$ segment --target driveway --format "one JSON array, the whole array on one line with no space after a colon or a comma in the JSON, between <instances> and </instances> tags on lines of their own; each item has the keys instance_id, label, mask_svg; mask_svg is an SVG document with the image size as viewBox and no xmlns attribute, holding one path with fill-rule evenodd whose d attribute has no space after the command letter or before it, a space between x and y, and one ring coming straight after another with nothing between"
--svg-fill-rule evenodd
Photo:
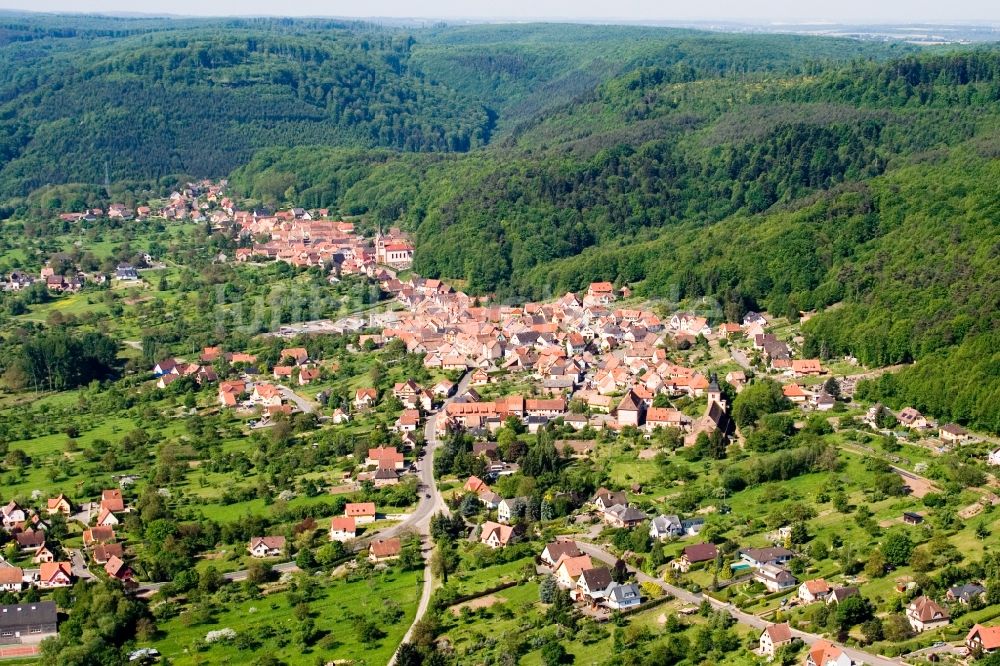
<instances>
[{"instance_id":1,"label":"driveway","mask_svg":"<svg viewBox=\"0 0 1000 666\"><path fill-rule=\"evenodd\" d=\"M301 412L308 414L314 412L316 407L315 404L303 398L286 386L278 384L277 387L281 394L284 401L293 403Z\"/></svg>"}]
</instances>

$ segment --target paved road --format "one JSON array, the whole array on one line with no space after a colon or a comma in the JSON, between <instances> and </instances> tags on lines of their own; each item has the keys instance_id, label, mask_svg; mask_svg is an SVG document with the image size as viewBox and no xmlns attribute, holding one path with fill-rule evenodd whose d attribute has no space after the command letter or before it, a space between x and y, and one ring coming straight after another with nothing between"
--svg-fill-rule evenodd
<instances>
[{"instance_id":1,"label":"paved road","mask_svg":"<svg viewBox=\"0 0 1000 666\"><path fill-rule=\"evenodd\" d=\"M433 474L433 461L434 451L439 443L436 436L436 422L442 408L428 417L425 429L425 453L419 472L420 483L419 488L420 493L417 508L405 520L398 524L379 531L358 543L365 543L375 538L388 538L412 531L419 533L423 541L423 550L428 556L424 578L424 586L414 625L423 615L428 607L432 588L429 554L432 547L429 537L430 519L437 512L451 513L438 490ZM471 374L467 374L460 380L453 398L446 399L445 404L452 402L456 397L466 393L471 379ZM141 595L151 595L160 589L165 583L141 583L136 592ZM248 574L247 569L223 574L225 580L235 582L245 580ZM273 565L272 570L279 573L299 570L293 562L283 562ZM408 640L413 628L412 624L403 641Z\"/></svg>"},{"instance_id":2,"label":"paved road","mask_svg":"<svg viewBox=\"0 0 1000 666\"><path fill-rule=\"evenodd\" d=\"M77 578L89 581L96 578L89 570L86 559L80 550L73 549L69 551L70 555L71 568L73 576Z\"/></svg>"},{"instance_id":3,"label":"paved road","mask_svg":"<svg viewBox=\"0 0 1000 666\"><path fill-rule=\"evenodd\" d=\"M444 501L434 479L434 454L439 443L436 429L437 421L444 409L443 405L440 410L429 416L425 425L425 451L420 472L421 490L422 494L417 508L411 516L412 524L421 534L422 548L426 559L423 580L423 588L414 619L403 638L401 644L409 642L416 625L427 612L433 589L433 579L430 556L434 546L430 536L430 519L435 513L442 512L446 515L450 514L450 509ZM471 373L466 373L460 380L452 397L445 400L445 407L467 391L471 378ZM387 666L394 666L397 654L395 651Z\"/></svg>"},{"instance_id":4,"label":"paved road","mask_svg":"<svg viewBox=\"0 0 1000 666\"><path fill-rule=\"evenodd\" d=\"M730 355L735 362L743 368L748 370L752 367L746 353L741 350L734 347L730 347Z\"/></svg>"},{"instance_id":5,"label":"paved road","mask_svg":"<svg viewBox=\"0 0 1000 666\"><path fill-rule=\"evenodd\" d=\"M280 384L276 385L285 401L294 403L299 410L307 414L315 411L315 405L298 395L293 390L286 386Z\"/></svg>"},{"instance_id":6,"label":"paved road","mask_svg":"<svg viewBox=\"0 0 1000 666\"><path fill-rule=\"evenodd\" d=\"M690 604L700 604L707 599L714 608L725 611L742 624L762 630L771 623L755 615L744 612L731 604L721 602L710 597L694 593L667 583L660 579L652 577L631 567L627 567L640 583L651 582L676 598ZM899 666L902 662L841 645L841 649L854 661L872 666ZM609 552L591 543L577 541L579 549L594 558L612 566L618 558ZM792 629L792 634L808 645L811 645L824 637Z\"/></svg>"}]
</instances>

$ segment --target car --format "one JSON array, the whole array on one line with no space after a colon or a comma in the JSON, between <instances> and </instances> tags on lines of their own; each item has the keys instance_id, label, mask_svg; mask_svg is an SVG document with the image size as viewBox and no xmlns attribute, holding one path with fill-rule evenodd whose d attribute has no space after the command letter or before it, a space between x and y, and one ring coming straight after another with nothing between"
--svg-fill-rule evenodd
<instances>
[{"instance_id":1,"label":"car","mask_svg":"<svg viewBox=\"0 0 1000 666\"><path fill-rule=\"evenodd\" d=\"M425 494L425 498L428 499L432 498L431 497L431 495L429 494Z\"/></svg>"}]
</instances>

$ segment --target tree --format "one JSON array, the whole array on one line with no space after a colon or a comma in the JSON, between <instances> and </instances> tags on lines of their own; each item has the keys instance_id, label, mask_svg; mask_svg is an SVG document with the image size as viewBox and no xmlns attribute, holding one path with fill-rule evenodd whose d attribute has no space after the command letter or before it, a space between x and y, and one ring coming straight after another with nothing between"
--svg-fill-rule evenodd
<instances>
[{"instance_id":1,"label":"tree","mask_svg":"<svg viewBox=\"0 0 1000 666\"><path fill-rule=\"evenodd\" d=\"M732 409L733 417L739 426L744 427L755 425L761 416L781 411L787 408L789 404L783 393L781 385L769 379L760 379L745 387L734 400Z\"/></svg>"},{"instance_id":2,"label":"tree","mask_svg":"<svg viewBox=\"0 0 1000 666\"><path fill-rule=\"evenodd\" d=\"M908 535L904 532L900 530L889 531L883 540L880 549L884 556L887 564L893 567L899 567L908 564L909 560L914 548L914 544Z\"/></svg>"},{"instance_id":3,"label":"tree","mask_svg":"<svg viewBox=\"0 0 1000 666\"><path fill-rule=\"evenodd\" d=\"M823 388L826 393L836 399L840 397L841 389L839 382L831 375L824 383Z\"/></svg>"},{"instance_id":4,"label":"tree","mask_svg":"<svg viewBox=\"0 0 1000 666\"><path fill-rule=\"evenodd\" d=\"M543 646L541 652L542 661L545 666L558 666L566 662L567 653L563 645L556 641L550 641Z\"/></svg>"},{"instance_id":5,"label":"tree","mask_svg":"<svg viewBox=\"0 0 1000 666\"><path fill-rule=\"evenodd\" d=\"M875 610L873 604L867 599L859 595L855 595L843 600L838 604L836 612L836 617L838 625L845 630L874 618Z\"/></svg>"},{"instance_id":6,"label":"tree","mask_svg":"<svg viewBox=\"0 0 1000 666\"><path fill-rule=\"evenodd\" d=\"M539 586L539 598L542 603L549 604L553 602L557 588L556 579L551 575L547 575L542 581Z\"/></svg>"}]
</instances>

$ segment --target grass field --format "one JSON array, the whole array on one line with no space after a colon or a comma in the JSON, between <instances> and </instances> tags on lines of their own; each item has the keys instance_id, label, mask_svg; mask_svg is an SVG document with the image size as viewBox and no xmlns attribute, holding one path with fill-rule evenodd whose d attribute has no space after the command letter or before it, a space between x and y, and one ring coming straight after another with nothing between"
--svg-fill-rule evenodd
<instances>
[{"instance_id":1,"label":"grass field","mask_svg":"<svg viewBox=\"0 0 1000 666\"><path fill-rule=\"evenodd\" d=\"M288 591L276 591L256 599L217 602L209 622L197 622L184 613L160 625L162 637L152 644L172 663L181 666L201 664L244 664L261 654L271 654L291 666L312 666L320 660L350 659L353 663L373 666L385 664L413 619L422 583L422 572L388 571L376 574L369 580L316 580L314 600L308 602L308 611L318 635L310 645L304 645L299 638L299 628L304 612L298 608L298 597ZM385 634L376 640L363 643L353 625L354 617L368 618ZM206 645L204 639L208 631L230 628L238 635L237 640Z\"/></svg>"}]
</instances>

